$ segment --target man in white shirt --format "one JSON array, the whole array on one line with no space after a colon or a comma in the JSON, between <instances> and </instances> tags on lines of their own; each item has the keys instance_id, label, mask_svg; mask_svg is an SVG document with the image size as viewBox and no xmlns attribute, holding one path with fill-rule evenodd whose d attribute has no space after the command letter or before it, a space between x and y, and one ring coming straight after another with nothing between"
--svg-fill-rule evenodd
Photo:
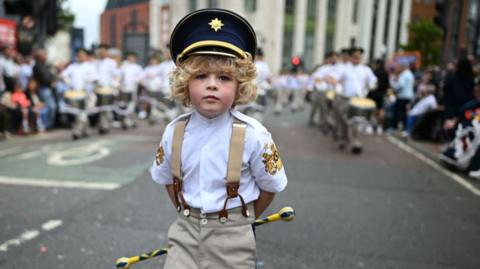
<instances>
[{"instance_id":1,"label":"man in white shirt","mask_svg":"<svg viewBox=\"0 0 480 269\"><path fill-rule=\"evenodd\" d=\"M415 81L414 76L409 67L409 62L400 62L396 64L396 73L391 80L390 83L396 94L397 98L395 102L394 109L393 127L394 129L398 128L398 124L402 123L403 128L405 129L406 123L407 109L407 105L410 103L414 96L414 85Z\"/></svg>"}]
</instances>

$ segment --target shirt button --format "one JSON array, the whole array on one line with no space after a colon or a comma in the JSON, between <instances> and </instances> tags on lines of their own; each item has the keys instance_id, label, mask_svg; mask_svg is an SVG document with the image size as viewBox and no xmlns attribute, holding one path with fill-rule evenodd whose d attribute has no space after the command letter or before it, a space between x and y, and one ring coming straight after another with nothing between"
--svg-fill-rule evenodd
<instances>
[{"instance_id":1,"label":"shirt button","mask_svg":"<svg viewBox=\"0 0 480 269\"><path fill-rule=\"evenodd\" d=\"M202 218L206 218L206 213L201 213L200 216Z\"/></svg>"},{"instance_id":2,"label":"shirt button","mask_svg":"<svg viewBox=\"0 0 480 269\"><path fill-rule=\"evenodd\" d=\"M202 218L200 222L202 225L206 225L208 222L208 220L204 218L203 219Z\"/></svg>"}]
</instances>

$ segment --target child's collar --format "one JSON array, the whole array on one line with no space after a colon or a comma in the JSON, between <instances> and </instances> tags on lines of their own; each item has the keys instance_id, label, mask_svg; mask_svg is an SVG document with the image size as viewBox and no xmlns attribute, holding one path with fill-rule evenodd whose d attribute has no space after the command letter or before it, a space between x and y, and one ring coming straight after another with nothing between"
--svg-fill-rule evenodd
<instances>
[{"instance_id":1,"label":"child's collar","mask_svg":"<svg viewBox=\"0 0 480 269\"><path fill-rule=\"evenodd\" d=\"M230 110L228 110L222 114L214 118L208 118L202 115L196 110L195 110L193 114L195 119L196 118L201 122L207 124L212 124L218 122L222 122L229 118L230 114Z\"/></svg>"}]
</instances>

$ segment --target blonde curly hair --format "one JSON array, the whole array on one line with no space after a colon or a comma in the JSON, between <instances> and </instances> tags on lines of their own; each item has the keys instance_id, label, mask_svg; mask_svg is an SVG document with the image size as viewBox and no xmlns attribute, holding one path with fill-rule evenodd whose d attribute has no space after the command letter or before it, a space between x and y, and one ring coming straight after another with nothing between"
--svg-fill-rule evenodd
<instances>
[{"instance_id":1,"label":"blonde curly hair","mask_svg":"<svg viewBox=\"0 0 480 269\"><path fill-rule=\"evenodd\" d=\"M188 81L194 76L202 72L220 72L232 75L238 82L238 86L233 106L237 105L246 104L256 99L256 86L254 82L256 74L255 66L250 55L245 59L212 55L192 55L184 61L178 64L171 76L171 98L180 101L183 105L187 107L191 105L191 101L189 96Z\"/></svg>"}]
</instances>

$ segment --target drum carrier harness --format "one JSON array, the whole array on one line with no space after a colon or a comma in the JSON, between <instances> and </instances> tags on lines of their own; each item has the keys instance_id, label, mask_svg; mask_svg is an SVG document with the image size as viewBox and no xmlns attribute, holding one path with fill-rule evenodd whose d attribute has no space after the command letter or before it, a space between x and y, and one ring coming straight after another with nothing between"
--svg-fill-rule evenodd
<instances>
[{"instance_id":1,"label":"drum carrier harness","mask_svg":"<svg viewBox=\"0 0 480 269\"><path fill-rule=\"evenodd\" d=\"M242 215L247 218L249 215L248 209L243 198L238 192L240 184L240 180L244 147L245 136L246 132L246 124L235 118L234 119L230 143L226 181L226 186L227 196L222 210L218 212L220 222L224 223L228 220L227 204L228 200L239 197L242 205ZM183 213L186 217L190 216L191 208L186 202L183 195L183 174L181 168L181 152L185 128L190 117L188 117L181 119L176 123L173 136L171 171L173 176L174 192L175 205L178 212L180 212L183 207Z\"/></svg>"}]
</instances>

